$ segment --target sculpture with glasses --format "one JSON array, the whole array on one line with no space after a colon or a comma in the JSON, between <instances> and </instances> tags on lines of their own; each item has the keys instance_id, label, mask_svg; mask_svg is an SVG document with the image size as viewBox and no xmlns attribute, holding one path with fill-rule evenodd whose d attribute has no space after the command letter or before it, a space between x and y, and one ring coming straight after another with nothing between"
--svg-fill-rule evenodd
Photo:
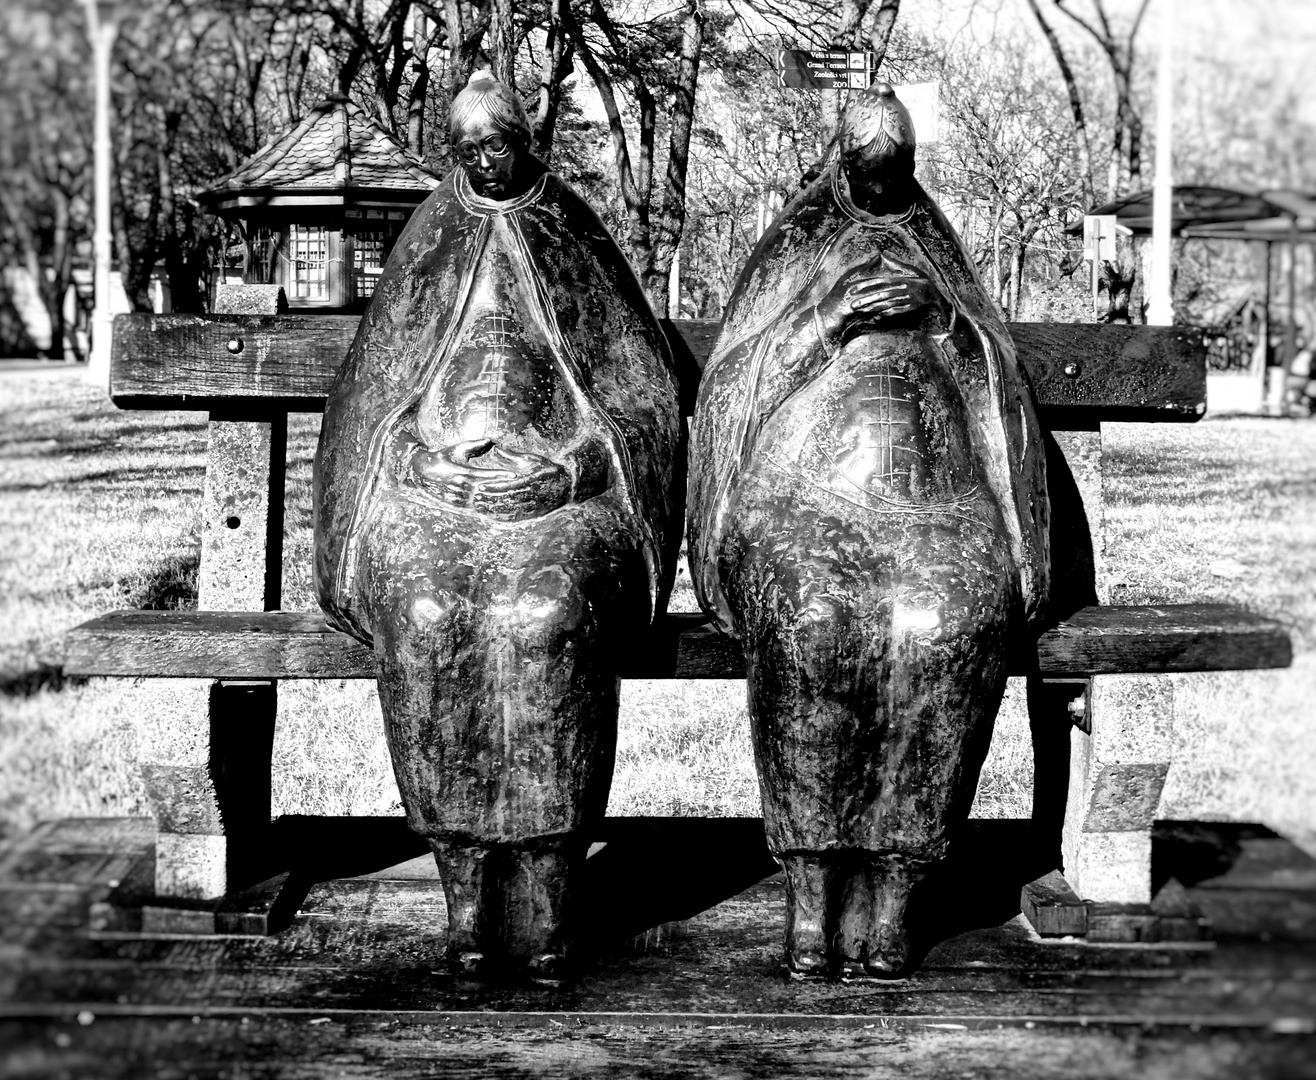
<instances>
[{"instance_id":1,"label":"sculpture with glasses","mask_svg":"<svg viewBox=\"0 0 1316 1080\"><path fill-rule=\"evenodd\" d=\"M666 602L681 528L677 469L680 423L671 352L633 272L598 216L530 152L530 125L517 95L483 71L453 100L449 129L460 165L413 216L396 244L328 399L315 465L316 581L321 604L334 624L375 646L388 745L410 827L426 837L436 857L448 907L448 955L465 972L508 966L546 977L560 974L572 948L581 867L608 797L616 740L619 656Z\"/></svg>"}]
</instances>

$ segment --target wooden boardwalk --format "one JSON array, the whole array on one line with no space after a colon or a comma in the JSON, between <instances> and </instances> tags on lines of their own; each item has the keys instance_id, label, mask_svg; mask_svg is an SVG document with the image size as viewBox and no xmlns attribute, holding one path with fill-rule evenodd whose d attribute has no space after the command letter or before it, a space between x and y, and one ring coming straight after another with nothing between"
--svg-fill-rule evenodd
<instances>
[{"instance_id":1,"label":"wooden boardwalk","mask_svg":"<svg viewBox=\"0 0 1316 1080\"><path fill-rule=\"evenodd\" d=\"M1215 941L1101 946L1039 939L1018 915L1018 886L1034 872L1025 822L977 822L951 865L920 899L923 960L913 977L895 982L814 983L788 979L781 966L782 891L754 820L610 820L604 846L591 859L590 939L594 948L578 980L554 986L486 985L452 977L440 965L445 921L441 890L416 842L395 819L282 819L264 856L284 873L285 930L266 938L91 932L88 911L150 858L153 835L149 820L113 819L53 822L0 850L0 1077L480 1076L493 1077L1057 1076L1316 1076L1316 863L1262 829L1162 829L1155 870L1163 880L1174 871L1191 901L1215 923Z\"/></svg>"}]
</instances>

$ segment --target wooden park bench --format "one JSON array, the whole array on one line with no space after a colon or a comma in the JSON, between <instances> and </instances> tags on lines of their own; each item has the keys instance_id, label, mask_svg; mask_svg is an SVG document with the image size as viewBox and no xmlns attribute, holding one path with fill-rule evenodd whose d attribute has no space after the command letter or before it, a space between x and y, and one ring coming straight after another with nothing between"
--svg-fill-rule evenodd
<instances>
[{"instance_id":1,"label":"wooden park bench","mask_svg":"<svg viewBox=\"0 0 1316 1080\"><path fill-rule=\"evenodd\" d=\"M287 413L318 410L357 328L356 317L273 314L260 316L131 315L115 321L110 397L123 410L210 410L210 453L205 482L198 612L117 611L78 626L66 639L65 671L75 675L212 679L208 715L178 715L162 745L147 739L141 765L158 826L153 877L98 907L100 926L127 930L264 931L269 898L235 904L242 845L257 843L270 821L270 759L278 680L375 678L371 651L327 626L320 613L279 611ZM1029 676L1028 703L1035 750L1034 823L1065 868L1023 889L1022 909L1040 933L1088 935L1089 940L1148 940L1192 934L1175 915L1151 910L1151 829L1170 760L1173 707L1170 673L1288 666L1290 641L1281 624L1225 604L1106 606L1103 568L1102 423L1110 421L1193 422L1205 413L1205 355L1199 332L1184 328L1010 324L1020 359L1033 383L1048 444L1055 572L1054 620L1035 644L1014 658L1013 674ZM658 623L647 646L634 648L622 678L742 678L745 670L737 643L715 634L698 614L669 614ZM682 369L687 413L717 324L678 321L667 326Z\"/></svg>"}]
</instances>

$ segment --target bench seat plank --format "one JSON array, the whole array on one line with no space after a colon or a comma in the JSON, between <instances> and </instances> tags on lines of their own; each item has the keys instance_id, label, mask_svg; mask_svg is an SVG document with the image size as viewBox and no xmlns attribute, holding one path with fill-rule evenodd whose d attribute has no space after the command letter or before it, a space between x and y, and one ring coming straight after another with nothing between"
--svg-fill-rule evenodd
<instances>
[{"instance_id":1,"label":"bench seat plank","mask_svg":"<svg viewBox=\"0 0 1316 1080\"><path fill-rule=\"evenodd\" d=\"M68 675L250 679L329 678L374 678L374 654L357 641L327 626L319 612L192 612L118 611L84 623L66 635L64 669ZM1228 604L1086 607L1041 635L1036 649L1041 675L1077 677L1119 673L1157 673L1285 667L1291 662L1291 643L1283 625ZM670 614L659 623L646 647L626 650L634 658L622 672L629 678L744 678L744 664L738 643L715 632L701 614ZM1015 663L1015 674L1027 674L1027 663Z\"/></svg>"},{"instance_id":2,"label":"bench seat plank","mask_svg":"<svg viewBox=\"0 0 1316 1080\"><path fill-rule=\"evenodd\" d=\"M254 409L320 412L332 378L356 333L359 317L337 315L222 316L134 314L115 318L110 395L124 409L201 409L250 413ZM1043 425L1051 430L1080 429L1110 420L1195 421L1205 413L1205 371L1201 331L1193 328L1080 324L1012 323L1008 326L1035 392ZM703 368L718 324L710 320L676 320L670 328L685 383L697 381L690 367ZM684 393L686 411L693 405L693 392Z\"/></svg>"}]
</instances>

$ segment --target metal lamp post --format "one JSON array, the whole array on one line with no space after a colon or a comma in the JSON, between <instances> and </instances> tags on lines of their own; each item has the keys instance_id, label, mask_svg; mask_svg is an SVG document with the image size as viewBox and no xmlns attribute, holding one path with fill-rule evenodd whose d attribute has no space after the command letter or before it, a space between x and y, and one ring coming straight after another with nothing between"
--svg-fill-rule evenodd
<instances>
[{"instance_id":1,"label":"metal lamp post","mask_svg":"<svg viewBox=\"0 0 1316 1080\"><path fill-rule=\"evenodd\" d=\"M1174 0L1161 0L1161 32L1157 78L1157 111L1151 271L1150 275L1147 320L1152 325L1171 325L1173 321L1171 258L1172 205L1173 193L1172 168L1173 78L1172 60L1175 13Z\"/></svg>"},{"instance_id":2,"label":"metal lamp post","mask_svg":"<svg viewBox=\"0 0 1316 1080\"><path fill-rule=\"evenodd\" d=\"M84 0L93 50L95 99L94 114L94 306L91 324L91 346L86 377L89 382L108 389L109 381L112 323L110 307L110 281L112 246L110 180L113 157L110 124L110 59L118 28L118 4L113 0Z\"/></svg>"}]
</instances>

